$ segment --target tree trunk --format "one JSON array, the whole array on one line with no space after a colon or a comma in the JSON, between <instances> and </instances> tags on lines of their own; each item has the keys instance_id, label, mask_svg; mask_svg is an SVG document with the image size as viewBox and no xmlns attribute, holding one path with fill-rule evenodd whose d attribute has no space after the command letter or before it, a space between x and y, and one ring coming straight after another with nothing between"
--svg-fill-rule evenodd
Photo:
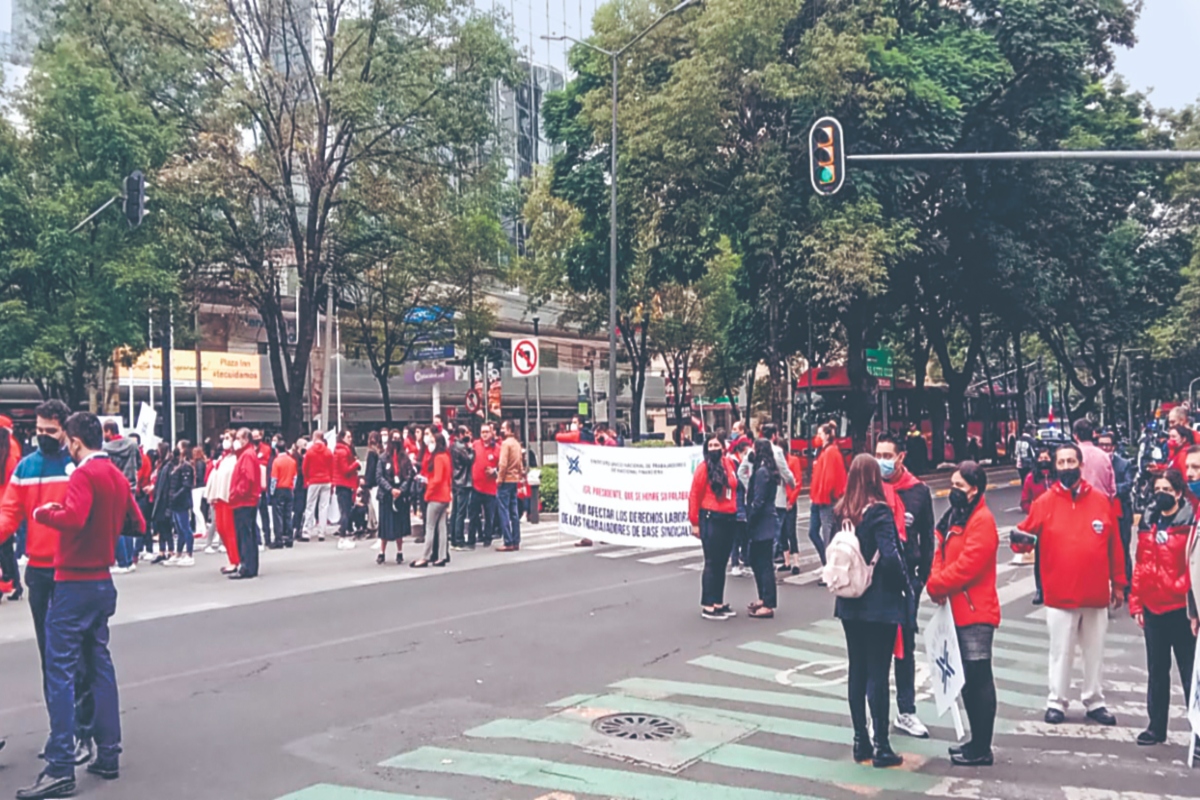
<instances>
[{"instance_id":1,"label":"tree trunk","mask_svg":"<svg viewBox=\"0 0 1200 800\"><path fill-rule=\"evenodd\" d=\"M393 414L390 399L390 390L386 372L381 378L377 372L376 377L380 386L383 405L384 409L385 421L390 429L392 425L393 419Z\"/></svg>"},{"instance_id":2,"label":"tree trunk","mask_svg":"<svg viewBox=\"0 0 1200 800\"><path fill-rule=\"evenodd\" d=\"M1028 415L1027 398L1029 390L1023 355L1020 331L1014 330L1012 334L1014 365L1016 373L1016 382L1018 398L1017 409L1018 436L1024 433Z\"/></svg>"},{"instance_id":3,"label":"tree trunk","mask_svg":"<svg viewBox=\"0 0 1200 800\"><path fill-rule=\"evenodd\" d=\"M755 381L754 379L756 369L752 368L747 371L746 388L746 402L744 418L748 425L753 416L752 413Z\"/></svg>"},{"instance_id":4,"label":"tree trunk","mask_svg":"<svg viewBox=\"0 0 1200 800\"><path fill-rule=\"evenodd\" d=\"M947 384L948 388L947 399L951 440L955 461L961 461L966 458L967 450L967 423L965 403L965 395L970 377L962 372L948 377Z\"/></svg>"},{"instance_id":5,"label":"tree trunk","mask_svg":"<svg viewBox=\"0 0 1200 800\"><path fill-rule=\"evenodd\" d=\"M940 392L928 393L929 412L931 423L931 444L932 450L931 455L932 465L935 467L945 461L946 437L945 425L946 417L946 403Z\"/></svg>"},{"instance_id":6,"label":"tree trunk","mask_svg":"<svg viewBox=\"0 0 1200 800\"><path fill-rule=\"evenodd\" d=\"M861 322L864 315L861 304L855 304L851 308L844 322L847 338L847 368L849 384L847 410L850 421L850 429L854 452L867 452L869 428L873 412L874 391L866 368L865 345L865 327Z\"/></svg>"},{"instance_id":7,"label":"tree trunk","mask_svg":"<svg viewBox=\"0 0 1200 800\"><path fill-rule=\"evenodd\" d=\"M929 351L929 345L922 341L919 347L914 348L912 354L914 366L914 388L908 406L909 421L917 426L918 431L921 431L925 405L925 390L927 378Z\"/></svg>"}]
</instances>

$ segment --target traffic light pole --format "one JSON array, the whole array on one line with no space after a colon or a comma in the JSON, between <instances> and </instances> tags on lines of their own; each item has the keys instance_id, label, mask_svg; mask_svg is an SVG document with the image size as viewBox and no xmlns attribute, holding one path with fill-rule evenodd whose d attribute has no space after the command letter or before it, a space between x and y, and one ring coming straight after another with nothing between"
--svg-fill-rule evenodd
<instances>
[{"instance_id":1,"label":"traffic light pole","mask_svg":"<svg viewBox=\"0 0 1200 800\"><path fill-rule=\"evenodd\" d=\"M1117 151L1067 150L1063 151L1012 151L990 152L954 152L845 155L846 161L862 164L943 161L965 162L980 161L1103 161L1122 162L1145 161L1178 161L1191 162L1200 161L1200 151L1173 151L1169 150L1147 151Z\"/></svg>"},{"instance_id":2,"label":"traffic light pole","mask_svg":"<svg viewBox=\"0 0 1200 800\"><path fill-rule=\"evenodd\" d=\"M115 195L82 221L74 228L68 232L72 234L80 230L89 222L98 216L102 212L119 200L123 199L122 195Z\"/></svg>"}]
</instances>

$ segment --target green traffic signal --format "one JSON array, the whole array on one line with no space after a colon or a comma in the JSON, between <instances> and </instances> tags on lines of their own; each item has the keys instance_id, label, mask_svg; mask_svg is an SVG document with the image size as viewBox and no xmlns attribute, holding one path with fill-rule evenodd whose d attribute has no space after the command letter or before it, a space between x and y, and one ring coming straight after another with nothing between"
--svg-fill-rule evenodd
<instances>
[{"instance_id":1,"label":"green traffic signal","mask_svg":"<svg viewBox=\"0 0 1200 800\"><path fill-rule=\"evenodd\" d=\"M832 168L828 167L823 167L820 172L820 183L825 184L832 183L834 180L834 174Z\"/></svg>"}]
</instances>

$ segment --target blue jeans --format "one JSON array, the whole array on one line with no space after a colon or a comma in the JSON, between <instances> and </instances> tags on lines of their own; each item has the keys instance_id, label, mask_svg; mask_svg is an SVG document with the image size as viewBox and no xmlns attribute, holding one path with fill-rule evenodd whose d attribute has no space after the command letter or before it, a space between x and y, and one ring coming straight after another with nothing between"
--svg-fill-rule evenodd
<instances>
[{"instance_id":1,"label":"blue jeans","mask_svg":"<svg viewBox=\"0 0 1200 800\"><path fill-rule=\"evenodd\" d=\"M75 698L77 674L86 661L90 666L95 711L94 734L100 758L106 761L115 760L119 753L121 739L118 692L115 671L109 649L109 618L115 613L117 593L111 579L91 581L56 581L46 619L46 688L51 730L45 753L48 774L55 778L75 775L74 742L76 730L76 711Z\"/></svg>"},{"instance_id":2,"label":"blue jeans","mask_svg":"<svg viewBox=\"0 0 1200 800\"><path fill-rule=\"evenodd\" d=\"M118 539L115 550L115 558L117 566L125 569L131 565L138 550L138 543L134 537L120 535Z\"/></svg>"},{"instance_id":3,"label":"blue jeans","mask_svg":"<svg viewBox=\"0 0 1200 800\"><path fill-rule=\"evenodd\" d=\"M498 487L497 499L499 520L505 546L516 547L520 545L520 528L519 513L517 501L517 483L501 483Z\"/></svg>"},{"instance_id":4,"label":"blue jeans","mask_svg":"<svg viewBox=\"0 0 1200 800\"><path fill-rule=\"evenodd\" d=\"M819 556L822 565L826 565L826 548L832 534L833 522L833 507L829 505L817 504L813 503L810 508L810 526L809 537Z\"/></svg>"},{"instance_id":5,"label":"blue jeans","mask_svg":"<svg viewBox=\"0 0 1200 800\"><path fill-rule=\"evenodd\" d=\"M194 540L189 511L171 511L174 530L177 540L176 552L182 557L186 549L187 555L193 555Z\"/></svg>"},{"instance_id":6,"label":"blue jeans","mask_svg":"<svg viewBox=\"0 0 1200 800\"><path fill-rule=\"evenodd\" d=\"M472 490L467 525L469 546L474 546L477 542L486 547L490 545L495 535L497 520L497 497L476 490Z\"/></svg>"}]
</instances>

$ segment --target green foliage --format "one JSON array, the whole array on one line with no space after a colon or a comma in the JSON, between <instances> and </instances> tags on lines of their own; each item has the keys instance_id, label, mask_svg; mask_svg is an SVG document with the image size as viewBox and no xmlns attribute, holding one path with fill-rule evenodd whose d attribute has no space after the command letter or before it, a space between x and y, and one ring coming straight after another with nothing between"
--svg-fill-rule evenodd
<instances>
[{"instance_id":1,"label":"green foliage","mask_svg":"<svg viewBox=\"0 0 1200 800\"><path fill-rule=\"evenodd\" d=\"M539 497L542 503L542 511L548 513L559 511L558 472L557 464L546 464L541 469L541 483L539 487Z\"/></svg>"}]
</instances>

